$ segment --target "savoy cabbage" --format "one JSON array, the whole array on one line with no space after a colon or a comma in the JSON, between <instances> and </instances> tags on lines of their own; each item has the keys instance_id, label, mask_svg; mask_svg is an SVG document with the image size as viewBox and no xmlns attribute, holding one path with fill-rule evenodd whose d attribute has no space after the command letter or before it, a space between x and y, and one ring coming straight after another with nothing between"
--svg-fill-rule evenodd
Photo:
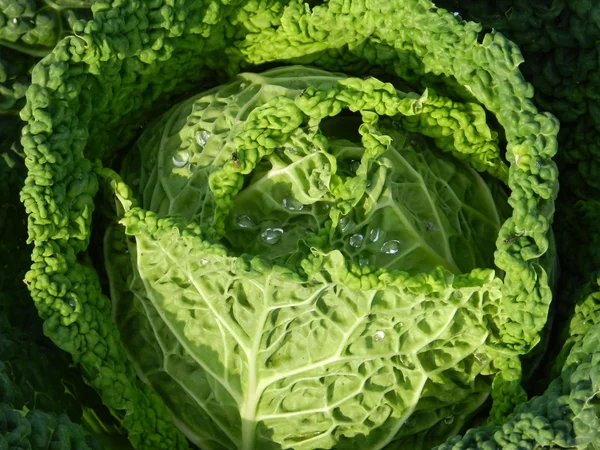
<instances>
[{"instance_id":1,"label":"savoy cabbage","mask_svg":"<svg viewBox=\"0 0 600 450\"><path fill-rule=\"evenodd\" d=\"M22 142L27 175L20 197L26 209L32 267L24 277L48 337L72 357L81 379L95 390L104 405L87 406L95 394L69 393L65 404L80 403L67 418L51 408L28 415L25 403L0 396L0 406L18 431L21 421L67 431L61 443L48 444L20 432L23 445L121 448L121 432L138 449L373 449L598 447L598 326L577 327L579 316L593 321L597 283L578 284L578 303L565 344L550 373L556 378L542 396L527 400L525 385L547 344L558 273L552 226L558 187L556 118L535 108L533 88L517 69L524 60L518 47L502 35L422 0L236 1L122 1L93 3L93 21L70 21L75 35L64 39L33 69L24 109ZM569 221L587 213L591 238L596 239L594 203L569 208Z\"/></svg>"},{"instance_id":2,"label":"savoy cabbage","mask_svg":"<svg viewBox=\"0 0 600 450\"><path fill-rule=\"evenodd\" d=\"M406 95L375 79L348 78L315 69L293 66L257 74L241 74L236 81L180 103L145 131L123 163L124 184L115 173L111 179L125 217L109 230L104 245L115 322L139 375L165 397L189 438L203 448L326 448L348 446L382 447L391 442L428 448L444 436L457 431L488 396L493 375L506 362L489 323L507 317L501 306L502 284L492 269L496 238L502 222L499 206L508 207L500 185L493 189L468 165L440 155L419 135L403 131L402 126L432 134L441 127L427 118L453 104L433 95ZM362 111L356 141L334 137L352 133L353 119L341 117L326 125L327 118L345 108ZM470 148L498 149L488 128L481 123ZM483 112L474 104L449 127ZM381 109L382 117L406 116L406 120L379 120L373 111ZM489 158L491 171L502 165L497 156ZM319 98L332 99L329 105L318 102ZM331 127L332 137L320 132ZM464 158L479 158L478 152Z\"/></svg>"}]
</instances>

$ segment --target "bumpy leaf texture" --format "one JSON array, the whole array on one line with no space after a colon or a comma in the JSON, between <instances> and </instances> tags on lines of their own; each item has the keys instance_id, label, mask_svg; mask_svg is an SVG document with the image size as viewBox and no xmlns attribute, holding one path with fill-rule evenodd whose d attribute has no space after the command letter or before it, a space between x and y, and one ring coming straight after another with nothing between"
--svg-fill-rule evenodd
<instances>
[{"instance_id":1,"label":"bumpy leaf texture","mask_svg":"<svg viewBox=\"0 0 600 450\"><path fill-rule=\"evenodd\" d=\"M25 103L25 93L30 83L33 66L43 57L50 53L59 40L72 33L73 26L78 21L91 18L91 6L93 0L66 1L62 0L53 1L27 0L1 0L0 5L0 115L2 122L0 129L0 146L4 149L13 146L15 141L19 141L22 122L17 115Z\"/></svg>"},{"instance_id":2,"label":"bumpy leaf texture","mask_svg":"<svg viewBox=\"0 0 600 450\"><path fill-rule=\"evenodd\" d=\"M598 185L598 134L600 130L600 121L598 97L599 75L597 42L600 35L600 11L597 4L591 1L541 1L523 2L503 0L493 2L479 1L444 0L435 3L450 10L459 12L464 17L481 23L485 29L494 29L500 31L518 44L525 58L522 70L528 80L534 85L536 103L556 115L561 123L560 140L562 149L557 160L566 168L572 166L581 176L569 180L576 185L568 187L570 191L580 184L579 190L591 190L597 195Z\"/></svg>"},{"instance_id":3,"label":"bumpy leaf texture","mask_svg":"<svg viewBox=\"0 0 600 450\"><path fill-rule=\"evenodd\" d=\"M567 340L572 343L594 320L597 308L586 293L595 289L596 272L599 266L598 253L598 226L600 222L598 160L598 140L600 125L598 94L599 79L597 41L600 34L600 11L594 2L586 1L519 2L507 1L485 2L479 1L441 0L439 5L460 13L463 17L480 22L484 28L499 30L519 45L525 58L522 69L527 79L535 86L535 102L560 118L561 128L559 134L560 150L557 159L560 169L560 192L557 203L558 214L554 226L561 267L561 279L556 297L557 319L556 328L562 328L561 338L554 341L554 353L561 351L554 368L559 370L571 345L562 347Z\"/></svg>"},{"instance_id":4,"label":"bumpy leaf texture","mask_svg":"<svg viewBox=\"0 0 600 450\"><path fill-rule=\"evenodd\" d=\"M357 108L368 118L368 109L384 103L384 117L405 115L412 128L414 115L428 125L427 96L406 95L375 79L363 80L293 65L260 74L241 74L236 81L180 103L143 134L121 170L134 191L130 193L113 173L112 180L125 212L126 234L136 239L128 242L121 226L111 227L105 240L106 262L112 286L113 315L140 376L165 397L191 440L203 448L324 448L383 447L393 440L426 448L458 429L489 395L492 358L484 344L491 340L485 313L501 297L501 285L491 270L496 237L502 222L497 206L509 207L496 181L498 205L485 181L468 165L444 156L419 135L397 129L403 120L360 121L355 142L336 135L352 134L353 118L336 116L335 122L325 122L330 112ZM256 136L279 141L258 161L251 154ZM201 237L221 233L223 246L208 247ZM224 188L236 184L237 171L248 174L237 195ZM320 98L333 99L334 106L316 103ZM295 126L311 122L309 131ZM180 225L168 217L182 217ZM491 136L484 123L479 129ZM261 123L276 131L261 130Z\"/></svg>"},{"instance_id":5,"label":"bumpy leaf texture","mask_svg":"<svg viewBox=\"0 0 600 450\"><path fill-rule=\"evenodd\" d=\"M42 326L23 280L30 263L30 248L26 243L26 217L24 209L19 201L19 192L23 185L26 172L22 156L11 151L1 152L0 163L0 287L0 449L101 449L103 441L110 444L110 448L126 448L110 415L103 407L96 393L85 385L78 371L69 367L69 355L59 350L42 334Z\"/></svg>"},{"instance_id":6,"label":"bumpy leaf texture","mask_svg":"<svg viewBox=\"0 0 600 450\"><path fill-rule=\"evenodd\" d=\"M426 436L414 442L415 449L454 433L489 392L494 373L492 421L502 419L521 400L519 356L534 348L547 318L551 295L545 258L556 190L556 120L532 106L533 91L517 69L523 58L514 44L494 32L477 41L479 26L461 20L425 1L333 1L317 6L291 1L142 3L128 0L94 5L94 21L74 25L77 36L61 41L53 52L35 67L22 118L28 121L23 136L29 175L23 192L34 263L26 277L48 335L72 357L111 410L118 411L136 449L185 448L188 442L172 423L172 411L181 429L209 448L295 447L274 425L285 414L315 412L304 425L306 448L360 445L377 449L408 436ZM110 170L127 152L122 148L176 95L210 85L257 64L294 62L357 75L380 73L419 92L401 95L383 82L353 78L288 95L265 99L230 143L235 151L205 155L222 166L208 175L209 200L176 198L158 178L186 160L185 151L173 155L166 144L143 172L138 161L139 186L159 191L137 198ZM86 261L100 175L109 178L122 202L125 225L137 272L123 282L131 294L112 304L102 292L98 271ZM432 184L414 189L420 198L439 190L441 180L453 184L450 197L401 208L390 204L376 219L394 233L389 253L379 248L361 268L354 235L372 235L367 179L378 179L368 170L379 165L405 175L418 168ZM235 202L250 172L259 177L278 165L276 149L287 146L306 151L307 136L316 148L315 156L286 152L281 168L300 158L304 177L287 170L281 179L313 181L290 192L268 188ZM343 136L329 146L318 125L345 108L361 112L360 141ZM296 220L296 231L305 230L305 248L281 245L282 252L257 259L241 257L242 252L265 252L264 240L277 239L284 217ZM405 420L426 397L421 393L429 384L437 399L449 399L433 416L432 434L411 432ZM311 426L321 406L309 393L325 387L315 378L297 378L313 364L339 371L340 382L321 375L332 402L322 419L332 430ZM197 381L191 392L182 381L159 383L170 392L152 391L164 365L164 355L180 366L174 373ZM322 195L321 181L331 197L330 226L319 213L289 214L300 202L307 211ZM505 221L501 196L465 164L508 183L510 215ZM377 199L411 188L410 181L392 174L370 188L383 188ZM146 383L139 381L128 354L143 347L142 339L149 343L148 359L134 357ZM259 219L276 220L258 233L237 228L246 215L257 227ZM385 131L385 116L404 115L403 132ZM298 334L282 333L292 311L300 315ZM213 123L212 133L231 128L232 110ZM456 394L442 391L443 381L465 389L455 412ZM276 209L257 210L261 194L278 201ZM425 258L394 259L395 254L410 255L412 247L426 249ZM141 327L122 341L118 321ZM333 169L348 151L361 157L358 167L349 160ZM495 235L495 245L475 245L487 233ZM138 313L144 297L160 307ZM478 231L462 246L460 231ZM408 320L402 327L394 309L403 309ZM445 243L433 245L429 236L443 233ZM337 345L328 346L318 319ZM199 138L189 133L180 137L184 146ZM193 197L195 185L174 190ZM428 161L433 150L449 159ZM415 132L425 135L413 143L405 138ZM344 350L350 361L333 364ZM273 334L262 336L268 317ZM351 129L349 117L335 126ZM185 122L187 116L171 115L169 120ZM396 135L396 142L386 159L383 155ZM286 379L272 375L279 364ZM188 217L170 217L171 207ZM204 404L209 414L191 414ZM299 260L302 271L285 267ZM461 361L452 375L449 361ZM286 416L281 428L297 423ZM398 351L400 345L414 346L404 354ZM200 305L205 309L183 308L182 304ZM276 214L285 199L285 216ZM345 409L344 401L362 406ZM498 125L486 125L489 114ZM206 223L194 219L207 213ZM111 318L122 306L123 316Z\"/></svg>"},{"instance_id":7,"label":"bumpy leaf texture","mask_svg":"<svg viewBox=\"0 0 600 450\"><path fill-rule=\"evenodd\" d=\"M600 360L600 326L594 325L584 334L577 337L573 346L569 348L569 352L559 377L553 381L542 396L535 397L517 407L511 418L504 424L477 428L470 430L463 436L458 436L450 439L445 444L438 446L435 450L516 449L530 450L546 448L600 449L600 422L597 403L600 390L599 364Z\"/></svg>"}]
</instances>

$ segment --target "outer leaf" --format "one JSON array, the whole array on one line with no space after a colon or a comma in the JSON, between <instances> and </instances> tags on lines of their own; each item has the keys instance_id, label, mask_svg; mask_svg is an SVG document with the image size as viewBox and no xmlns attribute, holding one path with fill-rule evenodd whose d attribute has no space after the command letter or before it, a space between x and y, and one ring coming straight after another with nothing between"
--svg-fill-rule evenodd
<instances>
[{"instance_id":1,"label":"outer leaf","mask_svg":"<svg viewBox=\"0 0 600 450\"><path fill-rule=\"evenodd\" d=\"M600 350L600 326L595 325L584 335L580 336L576 343L568 348L569 353L559 378L553 381L542 396L535 397L519 406L505 424L472 429L464 435L453 438L443 445L436 447L436 450L469 450L482 449L489 450L518 448L523 450L549 448L596 449L600 444L600 420L597 409L597 397L600 393Z\"/></svg>"},{"instance_id":2,"label":"outer leaf","mask_svg":"<svg viewBox=\"0 0 600 450\"><path fill-rule=\"evenodd\" d=\"M121 431L99 400L98 395L84 383L80 373L70 368L70 356L55 347L42 333L42 325L23 280L29 265L29 248L26 244L26 214L19 201L19 192L24 182L25 172L22 156L12 151L0 152L0 271L0 448L42 450L101 449L103 440L110 449L125 449Z\"/></svg>"}]
</instances>

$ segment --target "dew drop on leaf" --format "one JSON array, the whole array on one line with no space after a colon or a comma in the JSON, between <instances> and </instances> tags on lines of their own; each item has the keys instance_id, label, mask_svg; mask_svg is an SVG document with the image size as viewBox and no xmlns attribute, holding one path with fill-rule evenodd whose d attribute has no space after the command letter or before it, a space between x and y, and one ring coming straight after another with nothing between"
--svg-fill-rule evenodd
<instances>
[{"instance_id":1,"label":"dew drop on leaf","mask_svg":"<svg viewBox=\"0 0 600 450\"><path fill-rule=\"evenodd\" d=\"M210 139L211 135L208 131L204 130L201 130L196 133L196 140L198 144L202 147L203 147L207 144L209 139Z\"/></svg>"},{"instance_id":2,"label":"dew drop on leaf","mask_svg":"<svg viewBox=\"0 0 600 450\"><path fill-rule=\"evenodd\" d=\"M339 220L339 224L341 232L344 233L346 232L356 225L353 220L350 217L347 216L343 217Z\"/></svg>"},{"instance_id":3,"label":"dew drop on leaf","mask_svg":"<svg viewBox=\"0 0 600 450\"><path fill-rule=\"evenodd\" d=\"M276 243L280 240L283 233L284 232L282 228L266 228L261 234L261 239L267 244L272 245Z\"/></svg>"},{"instance_id":4,"label":"dew drop on leaf","mask_svg":"<svg viewBox=\"0 0 600 450\"><path fill-rule=\"evenodd\" d=\"M373 228L375 229L371 229L369 233L369 240L372 242L376 242L382 238L383 234L383 230L382 230L378 228Z\"/></svg>"},{"instance_id":5,"label":"dew drop on leaf","mask_svg":"<svg viewBox=\"0 0 600 450\"><path fill-rule=\"evenodd\" d=\"M385 332L384 332L380 330L376 332L375 331L373 338L373 339L375 342L379 342L383 340L385 337Z\"/></svg>"},{"instance_id":6,"label":"dew drop on leaf","mask_svg":"<svg viewBox=\"0 0 600 450\"><path fill-rule=\"evenodd\" d=\"M359 267L365 267L369 265L370 263L369 259L363 256L359 258L358 263Z\"/></svg>"},{"instance_id":7,"label":"dew drop on leaf","mask_svg":"<svg viewBox=\"0 0 600 450\"><path fill-rule=\"evenodd\" d=\"M177 168L181 168L185 167L188 163L190 158L189 152L185 151L186 152L180 152L174 155L172 159L173 163L173 165Z\"/></svg>"},{"instance_id":8,"label":"dew drop on leaf","mask_svg":"<svg viewBox=\"0 0 600 450\"><path fill-rule=\"evenodd\" d=\"M477 353L475 354L474 355L475 359L481 363L482 364L487 364L489 361L489 357L484 353Z\"/></svg>"},{"instance_id":9,"label":"dew drop on leaf","mask_svg":"<svg viewBox=\"0 0 600 450\"><path fill-rule=\"evenodd\" d=\"M391 255L399 253L400 243L398 240L391 240L386 242L382 245L381 250L382 253Z\"/></svg>"},{"instance_id":10,"label":"dew drop on leaf","mask_svg":"<svg viewBox=\"0 0 600 450\"><path fill-rule=\"evenodd\" d=\"M444 423L448 425L451 425L454 421L454 417L452 414L444 419Z\"/></svg>"},{"instance_id":11,"label":"dew drop on leaf","mask_svg":"<svg viewBox=\"0 0 600 450\"><path fill-rule=\"evenodd\" d=\"M288 197L290 198L284 198L282 202L284 208L291 211L299 211L303 209L304 205L293 197Z\"/></svg>"},{"instance_id":12,"label":"dew drop on leaf","mask_svg":"<svg viewBox=\"0 0 600 450\"><path fill-rule=\"evenodd\" d=\"M255 226L254 222L250 216L246 215L242 215L237 217L236 221L236 225L240 228L252 228Z\"/></svg>"},{"instance_id":13,"label":"dew drop on leaf","mask_svg":"<svg viewBox=\"0 0 600 450\"><path fill-rule=\"evenodd\" d=\"M361 247L363 242L364 236L360 234L353 234L349 239L349 243L352 247L356 248L360 248Z\"/></svg>"}]
</instances>

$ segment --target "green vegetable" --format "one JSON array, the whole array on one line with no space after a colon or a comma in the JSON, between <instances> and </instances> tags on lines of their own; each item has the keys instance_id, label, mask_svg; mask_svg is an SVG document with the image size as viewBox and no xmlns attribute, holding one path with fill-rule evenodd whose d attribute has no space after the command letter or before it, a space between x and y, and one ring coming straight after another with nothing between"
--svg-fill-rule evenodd
<instances>
[{"instance_id":1,"label":"green vegetable","mask_svg":"<svg viewBox=\"0 0 600 450\"><path fill-rule=\"evenodd\" d=\"M489 269L501 220L489 187L473 169L436 151L426 139L393 127L406 121L407 126L430 133L425 105L439 98L404 94L373 78L362 80L294 66L258 74L241 74L236 81L180 103L145 131L124 163L123 176L131 179L132 193L111 170L103 169L122 201L123 225L111 228L104 243L115 320L140 377L165 397L189 439L203 448L333 448L353 437L352 444L379 448L392 441L429 448L442 437L456 431L483 402L490 391L493 364L505 361L492 347L500 339L491 335L485 310L498 308L503 284ZM356 142L336 136L353 133L354 118L339 116L328 124L326 118L344 108L361 111ZM373 112L382 103L388 107L380 114L407 120L378 119ZM331 139L319 131L331 127ZM491 135L484 123L480 130Z\"/></svg>"},{"instance_id":2,"label":"green vegetable","mask_svg":"<svg viewBox=\"0 0 600 450\"><path fill-rule=\"evenodd\" d=\"M261 0L159 1L118 0L94 2L92 21L83 22L91 3L5 1L0 10L0 356L0 448L276 449L479 449L600 448L598 407L599 212L595 141L596 9L591 2L474 2L411 0ZM557 204L558 172L553 159L558 149L561 195ZM15 200L20 187L26 215ZM462 20L475 17L483 26Z\"/></svg>"},{"instance_id":3,"label":"green vegetable","mask_svg":"<svg viewBox=\"0 0 600 450\"><path fill-rule=\"evenodd\" d=\"M25 277L46 334L61 349L71 354L77 369L139 449L185 449L194 444L205 449L428 448L440 444L445 448L480 448L596 445L597 414L591 398L597 393L595 368L596 320L593 256L578 278L568 292L591 323L581 328L574 319L555 370L559 377L542 397L526 401L522 375L545 344L556 272L552 230L559 174L552 159L557 150L558 121L532 105L533 91L517 68L524 61L518 48L499 33L481 34L481 28L424 0L366 0L315 2L260 0L153 2L95 2L92 22L70 21L75 35L62 40L35 68L21 117L26 123L22 137L28 174L21 196L26 209L33 265ZM29 59L5 76L7 111L20 108ZM4 23L2 31L28 45L44 32L17 32ZM594 203L588 201L572 211L585 211L592 229L597 222ZM482 415L487 423L461 437L446 439L478 424ZM92 428L84 414L74 434Z\"/></svg>"}]
</instances>

